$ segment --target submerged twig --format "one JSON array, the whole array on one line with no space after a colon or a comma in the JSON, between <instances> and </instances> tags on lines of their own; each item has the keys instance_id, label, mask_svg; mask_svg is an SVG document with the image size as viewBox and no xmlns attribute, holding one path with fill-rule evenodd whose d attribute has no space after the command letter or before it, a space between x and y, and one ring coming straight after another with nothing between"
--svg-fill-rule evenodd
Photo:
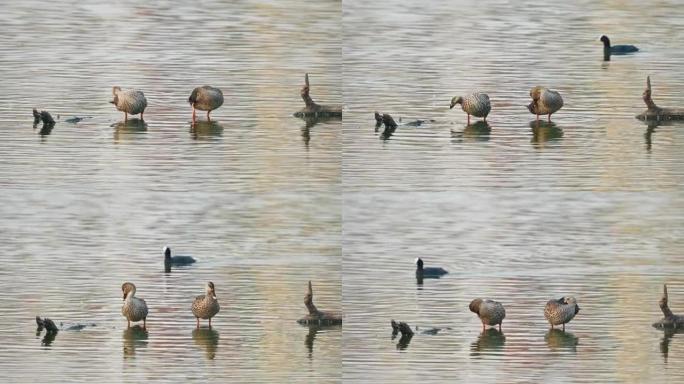
<instances>
[{"instance_id":1,"label":"submerged twig","mask_svg":"<svg viewBox=\"0 0 684 384\"><path fill-rule=\"evenodd\" d=\"M342 315L336 312L322 311L317 309L313 302L312 282L309 280L308 285L307 293L305 294L304 303L308 311L308 315L298 320L298 323L306 325L337 325L342 324Z\"/></svg>"},{"instance_id":2,"label":"submerged twig","mask_svg":"<svg viewBox=\"0 0 684 384\"><path fill-rule=\"evenodd\" d=\"M295 117L342 117L342 108L338 106L329 106L317 104L310 96L310 87L308 73L305 76L305 85L301 88L300 94L305 104L304 108L294 114Z\"/></svg>"},{"instance_id":3,"label":"submerged twig","mask_svg":"<svg viewBox=\"0 0 684 384\"><path fill-rule=\"evenodd\" d=\"M635 117L644 121L652 120L660 121L663 120L679 120L684 119L684 108L666 108L658 107L652 99L652 91L651 87L650 76L647 76L647 83L646 88L643 92L642 97L648 109Z\"/></svg>"},{"instance_id":4,"label":"submerged twig","mask_svg":"<svg viewBox=\"0 0 684 384\"><path fill-rule=\"evenodd\" d=\"M657 322L653 324L653 326L660 329L667 328L671 329L674 328L684 328L684 316L676 315L671 311L668 305L668 296L667 287L665 284L664 287L663 294L659 302L659 306L662 312L663 312L664 318Z\"/></svg>"}]
</instances>

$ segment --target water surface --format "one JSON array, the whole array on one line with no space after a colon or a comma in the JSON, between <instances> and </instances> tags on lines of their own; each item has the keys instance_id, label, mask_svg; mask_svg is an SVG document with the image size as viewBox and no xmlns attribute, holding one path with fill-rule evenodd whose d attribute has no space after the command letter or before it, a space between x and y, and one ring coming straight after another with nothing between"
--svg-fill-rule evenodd
<instances>
[{"instance_id":1,"label":"water surface","mask_svg":"<svg viewBox=\"0 0 684 384\"><path fill-rule=\"evenodd\" d=\"M647 75L651 75L655 102L663 106L683 106L684 15L680 4L663 2L650 6L621 2L551 2L544 5L517 2L431 1L407 5L396 0L377 3L350 1L344 5L344 95L345 99L343 177L343 291L345 318L343 351L345 380L401 382L607 382L682 381L682 365L674 356L684 350L680 334L670 338L650 326L662 316L658 307L663 282L670 284L671 306L676 313L684 311L681 256L684 215L683 175L684 124L662 125L651 129L633 116L646 109L641 97ZM548 123L537 127L526 107L531 86L544 85L562 92L566 106ZM492 331L481 336L478 318L468 310L468 302L479 296L502 301L508 309L502 335ZM549 332L542 312L546 300L574 294L582 310L564 332ZM489 93L493 106L487 124L466 125L466 115L459 109L449 110L450 98L476 90ZM434 336L418 334L407 344L391 338L390 319L405 321L414 326L450 328ZM603 62L600 34L608 34L615 44L635 44L642 51ZM422 257L427 266L441 266L452 272L443 278L416 284L414 258ZM391 137L374 130L373 111L392 114L400 124ZM417 127L406 123L418 119L429 121Z\"/></svg>"},{"instance_id":2,"label":"water surface","mask_svg":"<svg viewBox=\"0 0 684 384\"><path fill-rule=\"evenodd\" d=\"M0 366L8 382L206 381L210 380L250 382L277 381L339 382L341 327L316 330L295 323L306 312L303 301L307 280L313 280L316 304L322 309L341 309L340 250L341 208L340 186L341 122L333 119L313 125L290 115L304 105L298 95L306 72L310 72L313 99L323 103L341 103L340 2L197 2L180 7L175 1L149 5L126 1L102 5L97 2L49 2L29 1L2 5L0 15L3 25L0 65L0 190L0 288L4 293L0 332L4 346L0 354ZM120 311L122 282L133 281L150 308L147 332L128 330ZM190 125L191 109L186 101L193 87L209 83L224 90L225 102L208 123L203 113L197 126ZM221 307L212 329L195 330L190 305L209 279L214 282ZM128 120L109 103L113 85L143 90L149 102L144 121ZM79 332L62 330L52 342L35 335L34 315L47 316L66 325L95 323ZM191 267L164 273L161 249L168 244L176 253L193 255L199 261ZM58 122L50 132L32 127L32 107L48 110ZM89 117L75 124L64 122L72 116Z\"/></svg>"}]
</instances>

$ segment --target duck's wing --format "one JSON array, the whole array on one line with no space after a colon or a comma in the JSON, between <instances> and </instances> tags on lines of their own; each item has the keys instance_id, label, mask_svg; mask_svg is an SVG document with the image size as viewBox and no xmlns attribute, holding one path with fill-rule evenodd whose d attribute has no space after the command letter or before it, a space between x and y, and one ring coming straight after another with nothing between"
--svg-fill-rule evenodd
<instances>
[{"instance_id":1,"label":"duck's wing","mask_svg":"<svg viewBox=\"0 0 684 384\"><path fill-rule=\"evenodd\" d=\"M545 107L549 110L554 112L560 109L563 105L563 100L559 92L555 91L547 90L542 94L542 102Z\"/></svg>"}]
</instances>

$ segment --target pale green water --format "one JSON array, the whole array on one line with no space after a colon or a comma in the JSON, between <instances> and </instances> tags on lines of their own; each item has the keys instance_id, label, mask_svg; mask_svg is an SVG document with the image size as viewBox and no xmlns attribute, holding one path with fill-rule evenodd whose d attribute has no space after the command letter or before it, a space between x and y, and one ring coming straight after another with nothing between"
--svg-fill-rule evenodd
<instances>
[{"instance_id":1,"label":"pale green water","mask_svg":"<svg viewBox=\"0 0 684 384\"><path fill-rule=\"evenodd\" d=\"M681 335L668 336L650 326L661 317L657 303L664 283L669 283L673 311L684 313L684 284L681 257L684 216L682 122L650 128L632 117L644 109L641 97L647 74L652 76L655 101L662 106L683 106L684 14L679 3L553 2L544 6L498 1L359 2L287 2L114 3L33 1L0 5L0 175L0 304L0 366L6 382L207 382L674 382L683 381ZM566 102L551 127L535 128L526 107L530 87L539 83L561 91ZM345 104L344 123L334 119L311 125L290 115L303 106L299 94L305 72L311 73L312 95L318 103ZM448 109L450 97L477 89L490 94L493 107L488 126L466 126L463 112ZM120 313L122 281L133 281L150 307L148 333L127 329ZM109 102L113 85L143 89L148 99L145 124L126 123ZM345 326L320 329L301 327L294 321L305 314L303 296L307 280L312 280L318 308L345 311ZM187 98L193 87L206 83L222 88L227 102L193 130ZM474 297L490 297L507 305L503 333L481 334L479 322L466 306ZM212 329L195 330L189 303L212 280L222 307ZM574 294L582 310L563 332L550 332L542 314L545 301ZM52 342L34 334L36 314L66 323L96 323L80 331L61 331ZM436 335L417 334L406 346L391 338L389 319L404 320L415 326L448 328ZM642 52L604 62L598 36L605 33L617 44L636 44ZM167 244L179 253L198 258L197 265L164 273L161 250ZM452 272L443 278L416 284L413 261L416 256ZM384 141L374 129L373 110L403 118L398 130ZM61 119L48 135L31 126L31 107L46 109ZM412 119L433 119L418 128L402 124ZM75 125L63 121L71 116L91 116Z\"/></svg>"},{"instance_id":2,"label":"pale green water","mask_svg":"<svg viewBox=\"0 0 684 384\"><path fill-rule=\"evenodd\" d=\"M348 1L344 5L344 96L345 100L343 170L343 299L346 316L343 339L344 377L346 381L425 382L678 382L684 380L681 356L684 350L680 334L669 339L650 325L662 317L658 304L664 282L670 284L672 310L684 313L684 285L681 257L684 214L683 123L661 126L651 133L634 116L645 109L641 96L647 75L651 75L656 103L663 106L683 106L684 18L682 4L622 2L549 2L544 6L518 2L432 1L406 5L398 1L374 2ZM529 123L535 118L525 109L533 85L544 85L562 92L565 108L553 116L554 127L534 131ZM465 112L449 109L450 98L476 89L489 94L493 105L488 128L466 127ZM478 318L468 310L468 303L478 296L502 301L508 309L502 335L481 336ZM582 310L562 334L550 334L542 312L546 300L574 294ZM435 336L416 335L405 349L397 349L398 339L391 340L390 318L416 326L452 328ZM416 119L436 120L418 127L400 126L387 141L374 131L373 111L389 113L404 123ZM615 44L635 44L643 51L603 63L600 35L606 33ZM452 272L444 278L416 286L413 259L421 256L427 266L441 266Z\"/></svg>"},{"instance_id":3,"label":"pale green water","mask_svg":"<svg viewBox=\"0 0 684 384\"><path fill-rule=\"evenodd\" d=\"M312 94L320 102L341 103L340 2L305 4L294 2L197 2L180 7L176 2L141 3L137 2L35 2L4 3L0 8L3 31L0 40L0 218L0 290L4 292L0 320L0 367L5 382L127 382L138 381L337 382L341 373L341 328L329 328L313 333L295 322L306 313L303 301L307 280L313 280L316 304L323 309L341 309L340 244L341 212L340 179L341 122L333 120L310 127L290 114L304 106L298 94L306 72L311 72ZM188 97L193 87L207 83L222 88L226 103L212 114L215 124L202 123L191 132ZM128 332L121 313L121 283L132 280L149 306L148 335ZM112 85L142 89L147 97L146 126L123 125L123 115L109 103ZM222 310L213 321L214 332L195 332L190 305L209 279L214 282ZM69 324L79 322L98 324L78 332L62 331L49 346L41 346L33 318L38 314ZM167 244L180 254L190 254L199 260L193 267L164 274L161 249ZM31 125L31 108L35 106L62 116L49 136L42 137ZM62 121L73 115L93 117L74 125Z\"/></svg>"}]
</instances>

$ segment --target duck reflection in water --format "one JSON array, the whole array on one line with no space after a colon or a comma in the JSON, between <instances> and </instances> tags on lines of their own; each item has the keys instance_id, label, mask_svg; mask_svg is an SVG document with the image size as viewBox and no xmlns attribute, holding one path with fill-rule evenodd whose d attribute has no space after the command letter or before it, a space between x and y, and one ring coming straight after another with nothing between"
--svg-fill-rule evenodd
<instances>
[{"instance_id":1,"label":"duck reflection in water","mask_svg":"<svg viewBox=\"0 0 684 384\"><path fill-rule=\"evenodd\" d=\"M135 356L136 350L138 348L144 348L147 346L148 334L147 330L139 325L134 326L126 329L123 333L123 350L124 358L133 357Z\"/></svg>"},{"instance_id":2,"label":"duck reflection in water","mask_svg":"<svg viewBox=\"0 0 684 384\"><path fill-rule=\"evenodd\" d=\"M452 142L473 141L489 141L490 139L491 127L488 122L484 121L477 121L477 122L467 125L464 127L463 131L458 131L452 130L451 132Z\"/></svg>"},{"instance_id":3,"label":"duck reflection in water","mask_svg":"<svg viewBox=\"0 0 684 384\"><path fill-rule=\"evenodd\" d=\"M143 120L137 118L133 118L126 121L121 121L114 124L112 126L114 129L114 139L115 143L127 138L133 138L140 134L143 134L147 132L148 127L147 123Z\"/></svg>"},{"instance_id":4,"label":"duck reflection in water","mask_svg":"<svg viewBox=\"0 0 684 384\"><path fill-rule=\"evenodd\" d=\"M209 139L223 136L224 127L216 121L196 121L195 123L191 123L190 127L190 131L191 135L194 140L205 139Z\"/></svg>"},{"instance_id":5,"label":"duck reflection in water","mask_svg":"<svg viewBox=\"0 0 684 384\"><path fill-rule=\"evenodd\" d=\"M479 334L477 340L471 344L471 356L479 356L481 353L491 351L497 351L502 350L505 345L506 338L504 333L495 328L487 328Z\"/></svg>"},{"instance_id":6,"label":"duck reflection in water","mask_svg":"<svg viewBox=\"0 0 684 384\"><path fill-rule=\"evenodd\" d=\"M554 351L559 350L569 350L576 353L576 347L579 343L579 339L573 334L569 332L566 332L560 329L555 328L550 330L545 334L544 338L549 348Z\"/></svg>"},{"instance_id":7,"label":"duck reflection in water","mask_svg":"<svg viewBox=\"0 0 684 384\"><path fill-rule=\"evenodd\" d=\"M219 333L215 329L205 328L197 328L192 331L192 337L195 344L200 348L204 349L207 359L213 360L215 357L219 342Z\"/></svg>"},{"instance_id":8,"label":"duck reflection in water","mask_svg":"<svg viewBox=\"0 0 684 384\"><path fill-rule=\"evenodd\" d=\"M538 121L534 120L529 123L529 125L532 130L533 136L531 142L538 145L548 141L557 140L562 138L564 133L562 129L557 126L554 122Z\"/></svg>"}]
</instances>

